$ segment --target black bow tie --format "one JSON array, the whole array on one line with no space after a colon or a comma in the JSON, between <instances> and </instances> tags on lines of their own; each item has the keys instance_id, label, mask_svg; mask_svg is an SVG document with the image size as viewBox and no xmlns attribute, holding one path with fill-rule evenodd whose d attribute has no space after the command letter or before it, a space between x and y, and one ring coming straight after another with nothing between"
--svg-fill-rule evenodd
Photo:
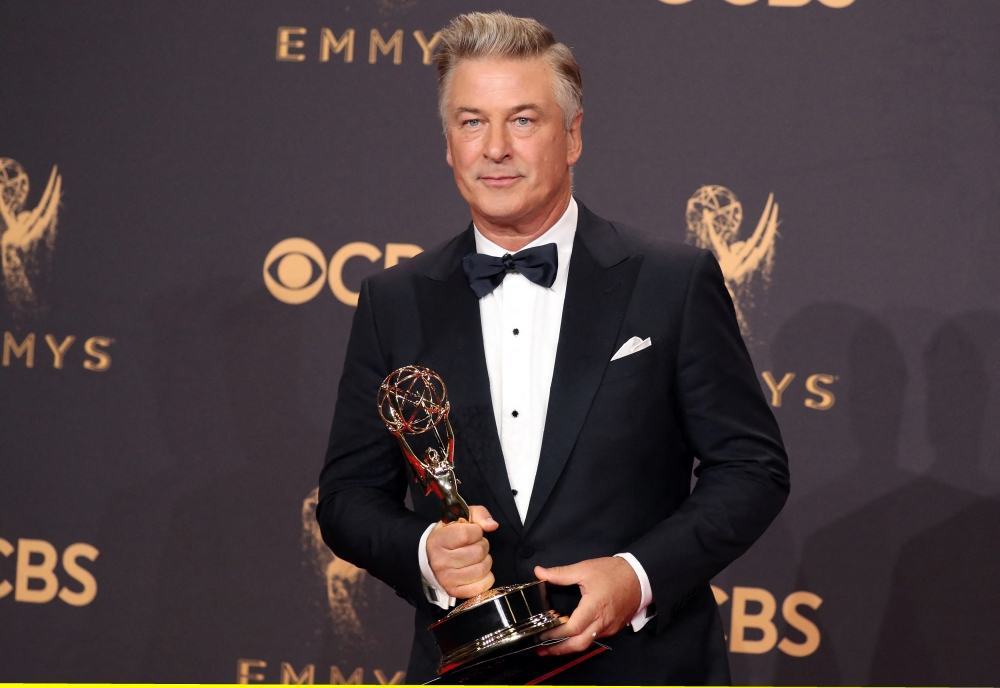
<instances>
[{"instance_id":1,"label":"black bow tie","mask_svg":"<svg viewBox=\"0 0 1000 688\"><path fill-rule=\"evenodd\" d=\"M556 277L558 266L558 252L555 242L526 249L513 254L506 254L500 258L478 253L468 254L463 258L463 267L471 287L479 299L490 293L503 281L507 273L519 273L531 281L545 288L551 287Z\"/></svg>"}]
</instances>

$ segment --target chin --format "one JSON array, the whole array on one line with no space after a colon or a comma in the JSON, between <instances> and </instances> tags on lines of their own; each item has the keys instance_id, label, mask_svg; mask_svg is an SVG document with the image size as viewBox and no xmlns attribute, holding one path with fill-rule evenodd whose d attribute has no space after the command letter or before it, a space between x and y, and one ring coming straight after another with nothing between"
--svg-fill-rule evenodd
<instances>
[{"instance_id":1,"label":"chin","mask_svg":"<svg viewBox=\"0 0 1000 688\"><path fill-rule=\"evenodd\" d=\"M495 194L481 194L476 200L476 207L479 213L495 221L502 221L519 217L524 214L527 206L527 200L519 194L517 195Z\"/></svg>"}]
</instances>

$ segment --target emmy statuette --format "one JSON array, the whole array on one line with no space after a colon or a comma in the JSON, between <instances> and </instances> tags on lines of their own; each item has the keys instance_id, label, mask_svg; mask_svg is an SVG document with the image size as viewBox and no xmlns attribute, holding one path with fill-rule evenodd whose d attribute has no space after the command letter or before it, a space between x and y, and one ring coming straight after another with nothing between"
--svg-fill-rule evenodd
<instances>
[{"instance_id":1,"label":"emmy statuette","mask_svg":"<svg viewBox=\"0 0 1000 688\"><path fill-rule=\"evenodd\" d=\"M437 374L424 367L408 366L396 370L385 379L378 392L379 412L388 429L396 438L426 495L435 494L441 499L441 520L446 524L469 519L469 507L459 493L454 468L455 439L449 419L450 406L445 385ZM499 649L509 650L537 642L538 633L564 623L558 613L549 607L544 581L494 588L459 604L444 618L429 626L442 653L439 675L481 659ZM408 439L431 432L432 439L421 456L413 450Z\"/></svg>"}]
</instances>

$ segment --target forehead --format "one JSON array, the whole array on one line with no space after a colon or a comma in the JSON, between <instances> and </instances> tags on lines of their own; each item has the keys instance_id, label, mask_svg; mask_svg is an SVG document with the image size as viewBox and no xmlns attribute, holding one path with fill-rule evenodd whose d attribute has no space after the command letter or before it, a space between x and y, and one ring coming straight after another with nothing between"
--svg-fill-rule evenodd
<instances>
[{"instance_id":1,"label":"forehead","mask_svg":"<svg viewBox=\"0 0 1000 688\"><path fill-rule=\"evenodd\" d=\"M553 100L553 77L551 68L542 57L522 60L504 59L464 59L456 65L448 93L450 107L499 107L530 103L540 104Z\"/></svg>"}]
</instances>

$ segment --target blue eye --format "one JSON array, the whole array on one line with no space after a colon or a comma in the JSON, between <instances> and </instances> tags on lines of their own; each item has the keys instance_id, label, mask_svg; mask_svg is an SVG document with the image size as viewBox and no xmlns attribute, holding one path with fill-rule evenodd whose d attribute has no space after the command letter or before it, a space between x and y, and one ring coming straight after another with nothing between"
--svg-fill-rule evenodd
<instances>
[{"instance_id":1,"label":"blue eye","mask_svg":"<svg viewBox=\"0 0 1000 688\"><path fill-rule=\"evenodd\" d=\"M480 120L476 119L471 119L466 122L466 125L471 126L478 126L480 122Z\"/></svg>"},{"instance_id":2,"label":"blue eye","mask_svg":"<svg viewBox=\"0 0 1000 688\"><path fill-rule=\"evenodd\" d=\"M523 117L516 119L517 124L524 126L528 125L531 121L527 118Z\"/></svg>"}]
</instances>

